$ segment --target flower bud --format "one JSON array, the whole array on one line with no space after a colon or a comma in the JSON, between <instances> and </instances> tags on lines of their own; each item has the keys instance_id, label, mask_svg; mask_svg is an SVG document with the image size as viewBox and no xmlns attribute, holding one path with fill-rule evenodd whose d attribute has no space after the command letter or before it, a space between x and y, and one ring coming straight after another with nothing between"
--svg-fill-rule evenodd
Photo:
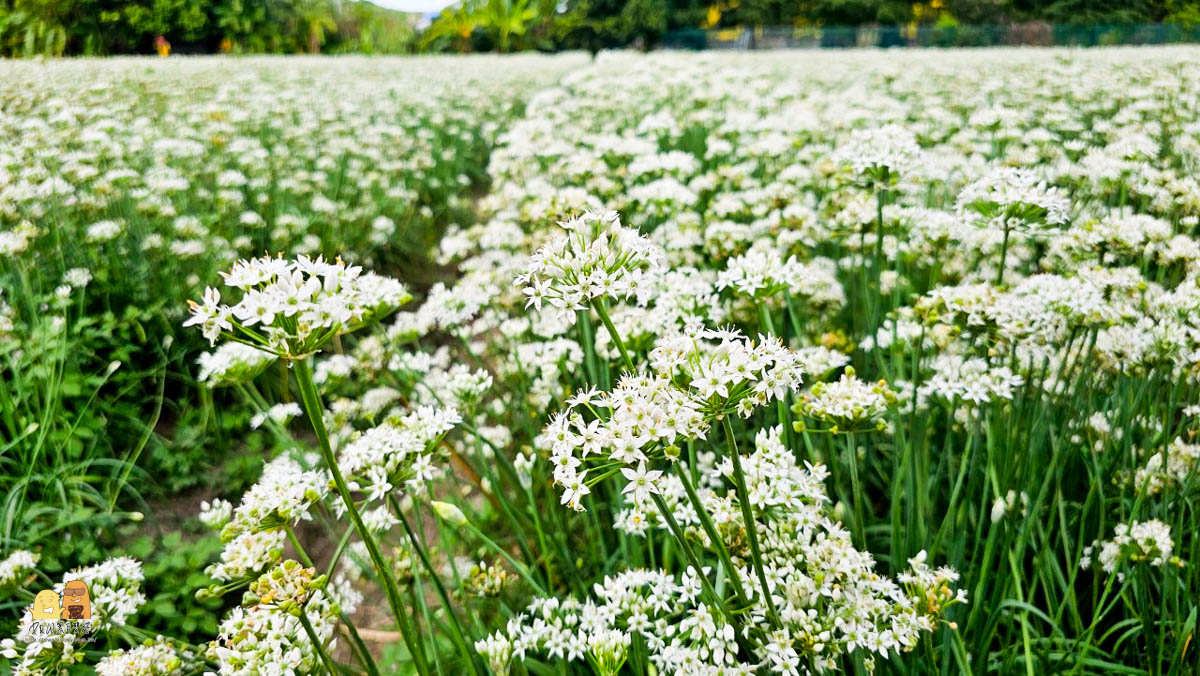
<instances>
[{"instance_id":1,"label":"flower bud","mask_svg":"<svg viewBox=\"0 0 1200 676\"><path fill-rule=\"evenodd\" d=\"M431 505L436 514L443 520L455 527L466 525L468 521L462 511L455 505L448 503L436 501L432 501Z\"/></svg>"},{"instance_id":2,"label":"flower bud","mask_svg":"<svg viewBox=\"0 0 1200 676\"><path fill-rule=\"evenodd\" d=\"M1008 506L1006 500L1002 497L997 497L993 504L990 516L993 523L999 522L1005 516Z\"/></svg>"}]
</instances>

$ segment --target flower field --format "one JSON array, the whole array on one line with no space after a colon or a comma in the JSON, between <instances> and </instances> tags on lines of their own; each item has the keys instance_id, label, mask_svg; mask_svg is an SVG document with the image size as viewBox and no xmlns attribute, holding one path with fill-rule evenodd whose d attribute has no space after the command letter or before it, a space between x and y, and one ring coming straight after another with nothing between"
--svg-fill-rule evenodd
<instances>
[{"instance_id":1,"label":"flower field","mask_svg":"<svg viewBox=\"0 0 1200 676\"><path fill-rule=\"evenodd\" d=\"M621 54L410 59L168 59L0 64L0 282L1 597L7 634L0 651L13 674L600 674L1197 674L1200 386L1200 49L1155 49ZM81 580L89 587L91 621L37 620L42 594Z\"/></svg>"}]
</instances>

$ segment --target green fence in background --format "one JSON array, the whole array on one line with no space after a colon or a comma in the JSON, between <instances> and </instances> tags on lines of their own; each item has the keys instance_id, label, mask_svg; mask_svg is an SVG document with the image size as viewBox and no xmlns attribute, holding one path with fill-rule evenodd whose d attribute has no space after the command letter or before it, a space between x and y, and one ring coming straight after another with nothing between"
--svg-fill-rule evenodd
<instances>
[{"instance_id":1,"label":"green fence in background","mask_svg":"<svg viewBox=\"0 0 1200 676\"><path fill-rule=\"evenodd\" d=\"M745 27L708 30L678 30L665 33L661 42L661 47L679 49L776 49L799 48L901 47L977 47L1022 45L1045 46L1074 46L1147 45L1200 42L1200 25L1188 27L1170 24L1091 25L1051 24L1042 22L1002 25L910 26Z\"/></svg>"}]
</instances>

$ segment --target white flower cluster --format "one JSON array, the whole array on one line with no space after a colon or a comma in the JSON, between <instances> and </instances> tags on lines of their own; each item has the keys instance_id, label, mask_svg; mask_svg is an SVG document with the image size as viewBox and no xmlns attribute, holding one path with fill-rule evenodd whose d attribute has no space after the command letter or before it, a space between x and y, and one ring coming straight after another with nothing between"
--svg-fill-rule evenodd
<instances>
[{"instance_id":1,"label":"white flower cluster","mask_svg":"<svg viewBox=\"0 0 1200 676\"><path fill-rule=\"evenodd\" d=\"M933 365L933 372L919 388L919 396L926 398L934 397L949 400L959 400L974 405L982 404L995 400L1012 399L1016 389L1024 384L1024 378L1016 374L1007 366L990 366L983 358L966 358L949 354L936 356Z\"/></svg>"},{"instance_id":2,"label":"white flower cluster","mask_svg":"<svg viewBox=\"0 0 1200 676\"><path fill-rule=\"evenodd\" d=\"M867 429L875 429L881 422L881 417L895 400L895 395L884 382L868 383L858 378L852 368L848 368L837 381L816 383L801 396L795 407L796 413L832 426L834 432L850 432Z\"/></svg>"},{"instance_id":3,"label":"white flower cluster","mask_svg":"<svg viewBox=\"0 0 1200 676\"><path fill-rule=\"evenodd\" d=\"M20 586L24 581L25 576L32 572L40 559L40 555L34 552L18 549L9 554L0 564L0 589L15 585Z\"/></svg>"},{"instance_id":4,"label":"white flower cluster","mask_svg":"<svg viewBox=\"0 0 1200 676\"><path fill-rule=\"evenodd\" d=\"M210 287L205 290L202 303L191 302L191 316L183 325L198 325L213 345L220 336L258 347L287 359L303 358L319 349L332 338L386 315L412 297L398 281L362 271L359 266L348 266L339 259L331 264L319 257L314 259L299 255L294 261L265 257L239 261L227 272L222 273L226 285L241 292L241 299L233 306L221 304L220 292Z\"/></svg>"},{"instance_id":5,"label":"white flower cluster","mask_svg":"<svg viewBox=\"0 0 1200 676\"><path fill-rule=\"evenodd\" d=\"M834 155L834 161L850 167L854 173L865 176L871 180L885 182L905 175L920 165L921 151L912 132L897 123L873 129L863 129L854 131Z\"/></svg>"},{"instance_id":6,"label":"white flower cluster","mask_svg":"<svg viewBox=\"0 0 1200 676\"><path fill-rule=\"evenodd\" d=\"M197 363L200 367L197 380L211 387L248 381L263 371L275 358L273 354L256 347L237 342L225 342L211 352L201 354L197 359Z\"/></svg>"},{"instance_id":7,"label":"white flower cluster","mask_svg":"<svg viewBox=\"0 0 1200 676\"><path fill-rule=\"evenodd\" d=\"M797 260L793 255L784 261L778 252L755 249L728 261L727 268L718 275L716 289L734 288L738 293L753 297L771 297L784 293L805 298L811 305L821 308L838 308L845 302L844 291L835 273L836 269L834 262L828 259L816 259L807 263Z\"/></svg>"},{"instance_id":8,"label":"white flower cluster","mask_svg":"<svg viewBox=\"0 0 1200 676\"><path fill-rule=\"evenodd\" d=\"M328 492L329 476L325 470L307 470L296 460L288 456L281 456L264 466L261 478L242 496L240 504L234 510L228 502L218 501L202 506L201 521L220 531L224 545L220 561L210 566L209 574L217 580L228 581L247 577L278 558L286 535L284 528L311 518L310 508Z\"/></svg>"},{"instance_id":9,"label":"white flower cluster","mask_svg":"<svg viewBox=\"0 0 1200 676\"><path fill-rule=\"evenodd\" d=\"M278 425L285 425L288 420L304 415L301 407L295 402L284 403L276 404L264 411L257 413L251 418L250 425L251 429L257 429L269 420Z\"/></svg>"},{"instance_id":10,"label":"white flower cluster","mask_svg":"<svg viewBox=\"0 0 1200 676\"><path fill-rule=\"evenodd\" d=\"M106 560L98 564L63 574L63 585L73 580L81 580L87 583L92 603L93 621L100 630L124 626L146 600L141 588L144 576L140 562L127 557L119 557Z\"/></svg>"},{"instance_id":11,"label":"white flower cluster","mask_svg":"<svg viewBox=\"0 0 1200 676\"><path fill-rule=\"evenodd\" d=\"M100 660L96 665L96 673L100 676L186 676L194 666L195 656L186 650L182 650L160 636L155 639L128 650L117 650Z\"/></svg>"},{"instance_id":12,"label":"white flower cluster","mask_svg":"<svg viewBox=\"0 0 1200 676\"><path fill-rule=\"evenodd\" d=\"M204 525L211 529L220 531L231 519L232 515L233 507L231 503L221 498L215 498L213 501L201 501L201 509L198 518Z\"/></svg>"},{"instance_id":13,"label":"white flower cluster","mask_svg":"<svg viewBox=\"0 0 1200 676\"><path fill-rule=\"evenodd\" d=\"M637 469L638 492L654 492L653 479L657 473L646 474L645 467L655 449L671 445L677 440L703 437L708 427L699 403L671 384L667 378L644 376L625 376L611 393L582 392L571 400L572 410L554 416L539 438L549 449L555 483L563 488L561 503L582 511L581 499L591 492L586 483L587 470L579 467L592 456L597 460L613 460ZM606 409L607 417L587 420L580 411Z\"/></svg>"},{"instance_id":14,"label":"white flower cluster","mask_svg":"<svg viewBox=\"0 0 1200 676\"><path fill-rule=\"evenodd\" d=\"M667 378L684 377L692 398L706 405L709 411L717 415L736 412L747 418L755 409L798 389L802 383L803 373L798 353L784 346L779 337L761 335L757 341L750 340L737 331L708 329L695 325L690 325L681 332L661 338L649 356L651 369Z\"/></svg>"},{"instance_id":15,"label":"white flower cluster","mask_svg":"<svg viewBox=\"0 0 1200 676\"><path fill-rule=\"evenodd\" d=\"M663 263L664 255L660 248L633 230L622 226L618 214L613 211L594 213L589 211L559 224L567 232L542 246L516 280L528 298L527 305L539 309L545 304L572 322L575 313L597 299L635 296L644 301L651 287L647 276L657 271Z\"/></svg>"},{"instance_id":16,"label":"white flower cluster","mask_svg":"<svg viewBox=\"0 0 1200 676\"><path fill-rule=\"evenodd\" d=\"M260 596L243 606L235 607L221 623L216 639L208 645L207 657L218 665L215 673L221 676L257 676L261 674L288 674L319 673L323 666L313 645L303 627L298 615L271 601L264 602ZM340 617L339 612L352 615L363 597L346 583L338 580L320 589L312 588L311 583L301 582L306 599L301 611L312 625L317 638L332 652L336 647L335 629ZM307 569L281 567L285 579ZM276 581L273 587L287 586L281 581Z\"/></svg>"},{"instance_id":17,"label":"white flower cluster","mask_svg":"<svg viewBox=\"0 0 1200 676\"><path fill-rule=\"evenodd\" d=\"M1178 436L1161 450L1150 453L1146 459L1145 464L1136 471L1133 481L1138 490L1153 493L1158 493L1171 486L1182 486L1200 465L1200 444L1188 443Z\"/></svg>"},{"instance_id":18,"label":"white flower cluster","mask_svg":"<svg viewBox=\"0 0 1200 676\"><path fill-rule=\"evenodd\" d=\"M1111 574L1117 572L1118 578L1124 580L1125 574L1123 566L1143 564L1156 567L1167 565L1184 566L1183 562L1173 554L1174 546L1170 526L1156 519L1146 521L1118 524L1111 539L1102 541L1098 540L1086 548L1080 564L1085 570L1097 562L1104 572Z\"/></svg>"},{"instance_id":19,"label":"white flower cluster","mask_svg":"<svg viewBox=\"0 0 1200 676\"><path fill-rule=\"evenodd\" d=\"M679 455L678 443L705 436L714 418L735 413L747 417L758 407L799 388L802 376L797 355L775 338L764 338L758 344L733 331L704 329L694 325L684 333L661 339L650 355L651 375L624 376L610 392L584 391L568 400L569 410L554 416L539 438L539 445L549 450L556 485L563 487L561 503L582 510L581 498L590 493L583 465L587 460L623 463L622 475L629 481L624 491L640 498L656 491L657 470L647 470L646 464L662 457L672 461Z\"/></svg>"},{"instance_id":20,"label":"white flower cluster","mask_svg":"<svg viewBox=\"0 0 1200 676\"><path fill-rule=\"evenodd\" d=\"M797 354L802 371L815 377L821 378L850 363L850 357L845 353L823 346L799 347Z\"/></svg>"},{"instance_id":21,"label":"white flower cluster","mask_svg":"<svg viewBox=\"0 0 1200 676\"><path fill-rule=\"evenodd\" d=\"M964 188L958 195L957 206L960 213L973 213L988 219L1017 228L1035 229L1064 224L1068 220L1070 208L1070 200L1054 188L1050 188L1032 172L1026 169L1002 167L996 169ZM992 225L985 220L984 225Z\"/></svg>"},{"instance_id":22,"label":"white flower cluster","mask_svg":"<svg viewBox=\"0 0 1200 676\"><path fill-rule=\"evenodd\" d=\"M408 490L422 493L425 483L440 475L440 468L435 464L433 455L437 444L448 431L462 420L456 410L422 406L403 416L398 416L364 432L349 441L337 451L339 468L355 490L365 491L372 500L380 500L390 493L396 485L402 485Z\"/></svg>"},{"instance_id":23,"label":"white flower cluster","mask_svg":"<svg viewBox=\"0 0 1200 676\"><path fill-rule=\"evenodd\" d=\"M485 369L473 368L463 363L455 363L452 351L443 346L431 354L418 352L397 355L388 364L390 370L406 375L414 381L415 390L414 403L418 405L447 405L465 409L476 403L493 384L492 375ZM371 408L364 397L364 408Z\"/></svg>"},{"instance_id":24,"label":"white flower cluster","mask_svg":"<svg viewBox=\"0 0 1200 676\"><path fill-rule=\"evenodd\" d=\"M55 586L55 591L61 594L67 583L76 580L81 580L87 584L91 607L91 619L84 621L92 634L117 631L129 622L146 600L141 588L144 577L141 564L131 558L119 557L106 560L98 564L65 573L60 583ZM0 655L9 660L15 674L44 675L63 673L83 660L82 643L75 633L67 633L61 636L62 640L50 641L34 630L34 620L30 609L26 607L15 637L4 639L0 647Z\"/></svg>"},{"instance_id":25,"label":"white flower cluster","mask_svg":"<svg viewBox=\"0 0 1200 676\"><path fill-rule=\"evenodd\" d=\"M308 508L325 494L328 484L328 473L324 470L307 470L296 460L287 456L280 456L265 466L261 478L244 494L238 507L233 510L232 519L222 530L225 537L244 532L250 532L285 524L293 524L300 520L310 518Z\"/></svg>"},{"instance_id":26,"label":"white flower cluster","mask_svg":"<svg viewBox=\"0 0 1200 676\"><path fill-rule=\"evenodd\" d=\"M282 528L257 532L243 532L234 536L223 544L220 560L207 568L206 573L218 581L231 581L244 579L256 573L282 557L287 534Z\"/></svg>"},{"instance_id":27,"label":"white flower cluster","mask_svg":"<svg viewBox=\"0 0 1200 676\"><path fill-rule=\"evenodd\" d=\"M500 631L475 644L497 674L509 673L510 661L533 652L553 659L585 661L595 645L622 645L626 637L638 635L650 653L650 661L663 673L713 674L796 673L823 669L836 670L841 655L855 651L883 657L914 648L921 634L932 630L944 609L966 600L965 591L952 589L959 575L948 568L932 569L926 564L924 552L909 562L909 569L892 581L875 574L871 555L855 550L848 534L830 515L823 482L827 475L823 467L799 468L775 430L758 434L755 450L742 459L763 542L770 592L783 625L771 628L761 590L747 562L735 571L754 602L747 617L752 627L744 636L753 647L755 662L742 661L737 626L702 599L702 584L693 568L677 577L663 571L632 569L608 577L594 587L594 599L540 598ZM706 487L701 498L733 545L745 537L733 490L723 494ZM686 514L679 479L664 476L661 487L678 520L694 523ZM728 462L700 466L702 486L722 486L731 471Z\"/></svg>"},{"instance_id":28,"label":"white flower cluster","mask_svg":"<svg viewBox=\"0 0 1200 676\"><path fill-rule=\"evenodd\" d=\"M60 673L84 662L85 658L80 642L71 638L69 634L61 641L36 641L26 644L20 642L20 636L17 640L7 638L0 642L0 655L12 664L14 674L25 676L49 676Z\"/></svg>"}]
</instances>

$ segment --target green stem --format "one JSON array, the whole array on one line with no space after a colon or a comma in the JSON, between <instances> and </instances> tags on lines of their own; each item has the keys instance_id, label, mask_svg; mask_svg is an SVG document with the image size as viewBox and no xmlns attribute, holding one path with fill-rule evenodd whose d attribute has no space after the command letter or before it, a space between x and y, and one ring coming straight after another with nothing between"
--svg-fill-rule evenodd
<instances>
[{"instance_id":1,"label":"green stem","mask_svg":"<svg viewBox=\"0 0 1200 676\"><path fill-rule=\"evenodd\" d=\"M523 577L529 582L540 595L545 596L550 595L528 568L517 560L485 534L469 522L462 525L487 544L492 550L496 552L518 572Z\"/></svg>"},{"instance_id":2,"label":"green stem","mask_svg":"<svg viewBox=\"0 0 1200 676\"><path fill-rule=\"evenodd\" d=\"M331 474L334 484L355 529L366 548L386 593L390 608L420 676L429 676L430 672L425 660L424 652L411 620L406 611L393 575L373 535L366 527L336 461L323 420L323 406L313 378L308 359L294 361L294 369L304 407L315 434L324 461Z\"/></svg>"},{"instance_id":3,"label":"green stem","mask_svg":"<svg viewBox=\"0 0 1200 676\"><path fill-rule=\"evenodd\" d=\"M353 651L370 676L379 676L379 672L369 651L347 615L339 610L339 616L343 624L347 629L352 641ZM288 537L302 563L307 567L314 567L314 563L298 539L293 529L290 525L284 528Z\"/></svg>"},{"instance_id":4,"label":"green stem","mask_svg":"<svg viewBox=\"0 0 1200 676\"><path fill-rule=\"evenodd\" d=\"M338 673L335 666L316 633L309 619L308 619L306 610L302 608L299 617L301 623L315 651L316 651L329 674L334 674Z\"/></svg>"},{"instance_id":5,"label":"green stem","mask_svg":"<svg viewBox=\"0 0 1200 676\"><path fill-rule=\"evenodd\" d=\"M740 606L744 607L750 604L741 581L740 576L733 564L730 556L710 516L700 500L699 496L687 474L688 470L678 461L673 464L684 488L699 517L702 527L711 541L728 573Z\"/></svg>"},{"instance_id":6,"label":"green stem","mask_svg":"<svg viewBox=\"0 0 1200 676\"><path fill-rule=\"evenodd\" d=\"M865 521L863 515L863 505L864 499L861 485L858 474L858 460L852 433L847 438L847 460L849 465L854 505L853 507L856 533L859 547L865 547Z\"/></svg>"},{"instance_id":7,"label":"green stem","mask_svg":"<svg viewBox=\"0 0 1200 676\"><path fill-rule=\"evenodd\" d=\"M459 618L455 612L447 591L437 574L424 548L414 532L393 495L389 494L386 499L399 520L409 540L432 581L435 589L444 606L446 612L450 617L451 621L449 626L453 631L453 638L464 659L470 666L472 673L479 674L470 650L467 645Z\"/></svg>"},{"instance_id":8,"label":"green stem","mask_svg":"<svg viewBox=\"0 0 1200 676\"><path fill-rule=\"evenodd\" d=\"M1002 285L1005 269L1010 229L1006 222L1004 229L1004 233L1003 237L1000 262L997 276L996 285L998 286Z\"/></svg>"},{"instance_id":9,"label":"green stem","mask_svg":"<svg viewBox=\"0 0 1200 676\"><path fill-rule=\"evenodd\" d=\"M366 669L369 676L380 676L380 673L372 655L357 630L343 610L340 615L343 625L351 639L351 643L360 661Z\"/></svg>"},{"instance_id":10,"label":"green stem","mask_svg":"<svg viewBox=\"0 0 1200 676\"><path fill-rule=\"evenodd\" d=\"M728 416L723 416L722 420L734 473L734 477L740 506L753 558L753 566L762 588L761 593L766 602L770 619L777 626L781 625L773 602L762 565L762 557L758 541L756 524L751 508L749 495L730 421Z\"/></svg>"},{"instance_id":11,"label":"green stem","mask_svg":"<svg viewBox=\"0 0 1200 676\"><path fill-rule=\"evenodd\" d=\"M590 316L587 310L579 310L577 314L577 324L581 337L581 345L584 350L585 358L584 365L590 383L599 385L599 377L594 348L594 338Z\"/></svg>"},{"instance_id":12,"label":"green stem","mask_svg":"<svg viewBox=\"0 0 1200 676\"><path fill-rule=\"evenodd\" d=\"M874 257L875 279L877 286L877 290L880 282L883 268L883 246L884 232L883 211L886 199L886 189L877 186L876 201L877 210L876 225L876 237Z\"/></svg>"},{"instance_id":13,"label":"green stem","mask_svg":"<svg viewBox=\"0 0 1200 676\"><path fill-rule=\"evenodd\" d=\"M631 372L635 371L633 363L619 334L615 328L608 314L603 297L593 300L592 304L604 325L609 333L610 337L617 346L627 369Z\"/></svg>"},{"instance_id":14,"label":"green stem","mask_svg":"<svg viewBox=\"0 0 1200 676\"><path fill-rule=\"evenodd\" d=\"M669 529L682 550L690 566L695 570L705 595L709 597L714 606L722 612L731 622L735 620L735 616L730 613L708 579L703 567L690 545L685 538L684 533L660 494L652 492L651 497L667 523ZM732 576L737 574L731 571Z\"/></svg>"},{"instance_id":15,"label":"green stem","mask_svg":"<svg viewBox=\"0 0 1200 676\"><path fill-rule=\"evenodd\" d=\"M301 562L307 567L314 567L313 562L299 541L291 525L285 527L285 531L290 542L295 550Z\"/></svg>"}]
</instances>

